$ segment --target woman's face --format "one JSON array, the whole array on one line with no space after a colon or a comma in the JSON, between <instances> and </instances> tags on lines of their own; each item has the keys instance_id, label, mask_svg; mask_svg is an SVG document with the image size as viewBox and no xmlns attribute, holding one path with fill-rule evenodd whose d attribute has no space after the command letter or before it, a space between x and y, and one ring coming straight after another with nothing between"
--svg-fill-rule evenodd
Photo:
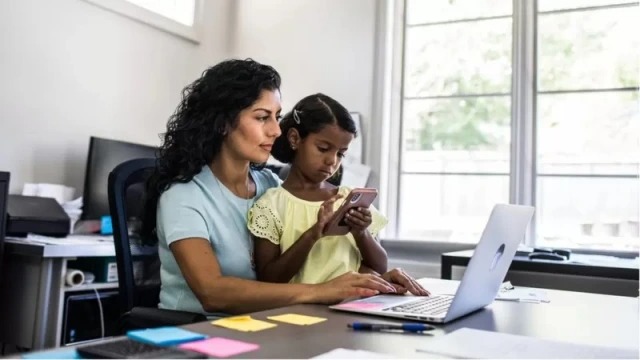
<instances>
[{"instance_id":1,"label":"woman's face","mask_svg":"<svg viewBox=\"0 0 640 360\"><path fill-rule=\"evenodd\" d=\"M231 130L225 141L224 145L235 158L249 161L253 163L263 163L268 160L274 141L281 133L279 122L281 110L281 102L279 90L263 90L257 100L249 107L243 110L239 113L237 126Z\"/></svg>"}]
</instances>

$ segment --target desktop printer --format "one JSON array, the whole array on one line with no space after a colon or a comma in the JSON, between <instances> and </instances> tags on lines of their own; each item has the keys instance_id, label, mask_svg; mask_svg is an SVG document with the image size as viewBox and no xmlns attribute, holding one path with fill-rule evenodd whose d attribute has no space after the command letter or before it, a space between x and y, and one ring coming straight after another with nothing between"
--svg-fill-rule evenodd
<instances>
[{"instance_id":1,"label":"desktop printer","mask_svg":"<svg viewBox=\"0 0 640 360\"><path fill-rule=\"evenodd\" d=\"M64 237L68 235L70 231L70 219L64 210L54 198L17 195L9 195L7 202L7 223L6 232L7 236L25 237L29 233L33 233L47 236Z\"/></svg>"}]
</instances>

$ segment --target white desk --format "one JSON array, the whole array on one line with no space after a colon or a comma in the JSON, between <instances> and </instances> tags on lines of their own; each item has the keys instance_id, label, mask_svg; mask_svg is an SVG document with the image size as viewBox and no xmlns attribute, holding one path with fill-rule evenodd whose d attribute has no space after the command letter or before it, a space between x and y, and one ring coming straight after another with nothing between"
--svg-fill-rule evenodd
<instances>
[{"instance_id":1,"label":"white desk","mask_svg":"<svg viewBox=\"0 0 640 360\"><path fill-rule=\"evenodd\" d=\"M64 282L68 261L83 257L114 257L116 252L112 241L100 241L97 236L95 241L83 241L76 244L48 244L11 238L6 238L2 282L0 286L0 342L33 349L40 349L60 346L61 342L64 299L66 293L94 289L117 289L118 282L92 284L73 287L66 286ZM131 249L133 255L154 254L155 248L135 248Z\"/></svg>"}]
</instances>

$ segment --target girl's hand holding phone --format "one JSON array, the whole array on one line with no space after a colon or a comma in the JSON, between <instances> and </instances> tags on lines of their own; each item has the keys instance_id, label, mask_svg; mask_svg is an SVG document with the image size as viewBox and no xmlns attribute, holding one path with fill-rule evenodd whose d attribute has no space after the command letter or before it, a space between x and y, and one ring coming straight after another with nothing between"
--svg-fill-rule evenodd
<instances>
[{"instance_id":1,"label":"girl's hand holding phone","mask_svg":"<svg viewBox=\"0 0 640 360\"><path fill-rule=\"evenodd\" d=\"M323 235L345 235L350 232L353 234L362 234L371 223L372 217L369 208L377 195L377 190L372 188L354 188L349 194L338 210L336 210L332 217L328 222L327 226L323 231Z\"/></svg>"},{"instance_id":2,"label":"girl's hand holding phone","mask_svg":"<svg viewBox=\"0 0 640 360\"><path fill-rule=\"evenodd\" d=\"M372 216L370 210L367 208L359 207L354 209L349 210L345 216L345 221L350 228L350 232L355 236L361 234L371 225L372 221Z\"/></svg>"},{"instance_id":3,"label":"girl's hand holding phone","mask_svg":"<svg viewBox=\"0 0 640 360\"><path fill-rule=\"evenodd\" d=\"M316 223L312 229L315 236L319 238L324 236L325 228L328 223L332 218L334 213L334 203L338 200L344 196L338 194L333 196L322 203L318 212L317 219Z\"/></svg>"}]
</instances>

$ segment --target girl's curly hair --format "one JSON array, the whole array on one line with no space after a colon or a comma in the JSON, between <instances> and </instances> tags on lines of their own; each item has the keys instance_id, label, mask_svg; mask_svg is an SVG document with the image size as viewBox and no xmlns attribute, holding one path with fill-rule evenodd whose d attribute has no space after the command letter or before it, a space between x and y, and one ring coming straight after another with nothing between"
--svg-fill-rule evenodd
<instances>
[{"instance_id":1,"label":"girl's curly hair","mask_svg":"<svg viewBox=\"0 0 640 360\"><path fill-rule=\"evenodd\" d=\"M174 183L185 183L191 181L194 176L220 152L223 141L229 131L236 127L240 111L252 105L259 97L263 90L279 90L281 83L280 75L273 67L261 64L251 59L241 60L232 59L224 61L204 71L200 78L182 90L182 100L169 120L162 144L158 152L155 171L146 183L146 197L142 222L141 236L145 243L152 243L157 241L155 234L157 205L160 195Z\"/></svg>"}]
</instances>

